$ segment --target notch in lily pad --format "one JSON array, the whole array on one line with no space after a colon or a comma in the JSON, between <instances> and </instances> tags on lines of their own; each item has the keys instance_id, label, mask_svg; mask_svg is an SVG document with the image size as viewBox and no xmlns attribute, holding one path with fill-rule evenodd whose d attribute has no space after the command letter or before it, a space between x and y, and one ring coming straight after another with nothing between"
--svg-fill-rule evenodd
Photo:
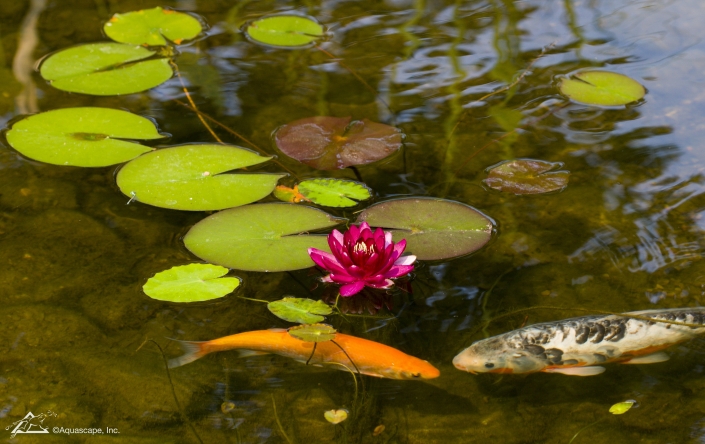
<instances>
[{"instance_id":1,"label":"notch in lily pad","mask_svg":"<svg viewBox=\"0 0 705 444\"><path fill-rule=\"evenodd\" d=\"M80 107L54 110L32 115L15 123L6 135L8 143L20 153L32 159L50 164L89 167L100 167L124 163L153 149L130 140L151 140L163 138L151 120L125 111L107 108L87 107Z\"/></svg>"},{"instance_id":2,"label":"notch in lily pad","mask_svg":"<svg viewBox=\"0 0 705 444\"><path fill-rule=\"evenodd\" d=\"M371 163L385 158L398 151L402 145L402 133L395 127L371 121L367 119L351 121L351 117L342 118L326 116L316 116L295 121L282 126L275 132L275 141L278 148L286 155L307 165L320 170L332 170Z\"/></svg>"},{"instance_id":3,"label":"notch in lily pad","mask_svg":"<svg viewBox=\"0 0 705 444\"><path fill-rule=\"evenodd\" d=\"M324 36L324 29L316 20L310 17L295 15L275 15L261 18L249 23L245 30L246 35L254 42L266 45L284 48L294 49L308 46Z\"/></svg>"},{"instance_id":4,"label":"notch in lily pad","mask_svg":"<svg viewBox=\"0 0 705 444\"><path fill-rule=\"evenodd\" d=\"M318 324L301 325L288 328L289 335L306 342L315 342L313 343L327 342L335 339L337 331L332 326L325 324Z\"/></svg>"},{"instance_id":5,"label":"notch in lily pad","mask_svg":"<svg viewBox=\"0 0 705 444\"><path fill-rule=\"evenodd\" d=\"M614 106L625 105L642 99L646 93L645 88L635 80L625 75L607 71L596 70L580 71L559 79L559 88L562 94L575 101L591 105Z\"/></svg>"},{"instance_id":6,"label":"notch in lily pad","mask_svg":"<svg viewBox=\"0 0 705 444\"><path fill-rule=\"evenodd\" d=\"M241 281L238 277L223 277L229 272L228 268L210 264L189 264L172 268L158 273L147 281L142 290L149 296L154 299L171 302L200 302L220 298L234 291L240 285Z\"/></svg>"},{"instance_id":7,"label":"notch in lily pad","mask_svg":"<svg viewBox=\"0 0 705 444\"><path fill-rule=\"evenodd\" d=\"M318 234L309 234L309 232L329 228L346 221L312 207L286 203L261 203L225 210L212 215L193 226L184 238L185 245L192 253L206 261L235 269L270 272L295 270L312 267L314 263L308 254L308 248L315 248L330 252L326 235Z\"/></svg>"},{"instance_id":8,"label":"notch in lily pad","mask_svg":"<svg viewBox=\"0 0 705 444\"><path fill-rule=\"evenodd\" d=\"M378 203L367 208L359 214L356 223L368 222L369 226L391 229L393 239L396 243L406 238L407 244L406 251L416 255L418 260L433 260L448 259L472 253L483 247L491 238L494 227L493 221L487 216L473 207L454 201L432 198L401 198Z\"/></svg>"},{"instance_id":9,"label":"notch in lily pad","mask_svg":"<svg viewBox=\"0 0 705 444\"><path fill-rule=\"evenodd\" d=\"M308 201L323 206L341 208L353 207L366 200L372 198L372 190L363 183L351 180L337 179L329 179L315 179L305 180L296 185L293 189L281 186L278 186L275 192L275 196L281 200L289 202L295 202Z\"/></svg>"},{"instance_id":10,"label":"notch in lily pad","mask_svg":"<svg viewBox=\"0 0 705 444\"><path fill-rule=\"evenodd\" d=\"M116 14L104 25L103 30L108 37L117 42L149 46L163 46L170 42L180 44L187 40L195 39L203 30L201 22L196 18L189 14L159 7L155 8Z\"/></svg>"},{"instance_id":11,"label":"notch in lily pad","mask_svg":"<svg viewBox=\"0 0 705 444\"><path fill-rule=\"evenodd\" d=\"M267 308L276 316L286 321L303 324L315 324L323 321L325 316L332 314L332 308L322 301L304 298L284 297L283 299L268 303Z\"/></svg>"},{"instance_id":12,"label":"notch in lily pad","mask_svg":"<svg viewBox=\"0 0 705 444\"><path fill-rule=\"evenodd\" d=\"M173 76L169 58L160 56L156 51L140 46L118 43L105 42L81 45L61 50L47 57L40 66L40 75L54 87L63 91L102 96L130 94L148 90L161 84Z\"/></svg>"},{"instance_id":13,"label":"notch in lily pad","mask_svg":"<svg viewBox=\"0 0 705 444\"><path fill-rule=\"evenodd\" d=\"M561 191L568 185L570 172L558 169L562 167L564 163L530 159L518 159L500 163L488 169L488 177L482 181L493 189L517 195L532 194L538 194Z\"/></svg>"},{"instance_id":14,"label":"notch in lily pad","mask_svg":"<svg viewBox=\"0 0 705 444\"><path fill-rule=\"evenodd\" d=\"M268 161L270 157L264 157L244 148L224 145L194 144L161 149L137 158L124 166L117 175L117 183L120 189L125 195L147 204L164 208L193 211L209 211L235 207L257 201L271 193L277 182L284 174L263 173L259 174L221 174L235 169L248 167Z\"/></svg>"}]
</instances>

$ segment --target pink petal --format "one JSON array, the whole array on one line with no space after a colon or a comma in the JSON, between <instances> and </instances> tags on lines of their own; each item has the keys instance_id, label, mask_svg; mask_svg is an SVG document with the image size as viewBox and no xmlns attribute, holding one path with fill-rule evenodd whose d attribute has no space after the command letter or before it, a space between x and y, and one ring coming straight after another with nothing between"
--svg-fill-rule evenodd
<instances>
[{"instance_id":1,"label":"pink petal","mask_svg":"<svg viewBox=\"0 0 705 444\"><path fill-rule=\"evenodd\" d=\"M340 295L344 297L348 297L353 295L361 291L365 287L364 282L360 281L354 283L341 286L340 291Z\"/></svg>"},{"instance_id":2,"label":"pink petal","mask_svg":"<svg viewBox=\"0 0 705 444\"><path fill-rule=\"evenodd\" d=\"M328 269L326 265L323 261L324 258L334 262L337 262L336 258L331 254L324 251L313 248L309 248L308 253L312 260L319 266L325 269Z\"/></svg>"},{"instance_id":3,"label":"pink petal","mask_svg":"<svg viewBox=\"0 0 705 444\"><path fill-rule=\"evenodd\" d=\"M385 238L384 236L385 242L385 247L392 245L392 233L390 232L385 232Z\"/></svg>"},{"instance_id":4,"label":"pink petal","mask_svg":"<svg viewBox=\"0 0 705 444\"><path fill-rule=\"evenodd\" d=\"M333 282L340 284L348 284L354 282L359 281L359 278L353 277L346 273L339 274L335 273L331 273L330 278Z\"/></svg>"},{"instance_id":5,"label":"pink petal","mask_svg":"<svg viewBox=\"0 0 705 444\"><path fill-rule=\"evenodd\" d=\"M335 282L332 280L330 275L328 275L321 278L319 279L323 282L332 283Z\"/></svg>"},{"instance_id":6,"label":"pink petal","mask_svg":"<svg viewBox=\"0 0 705 444\"><path fill-rule=\"evenodd\" d=\"M408 256L403 256L397 259L394 263L394 265L400 266L401 265L412 265L416 260L416 256L414 255L406 255Z\"/></svg>"},{"instance_id":7,"label":"pink petal","mask_svg":"<svg viewBox=\"0 0 705 444\"><path fill-rule=\"evenodd\" d=\"M384 275L385 277L390 278L395 278L403 276L413 271L414 267L413 265L403 265L401 266L394 266L389 269Z\"/></svg>"}]
</instances>

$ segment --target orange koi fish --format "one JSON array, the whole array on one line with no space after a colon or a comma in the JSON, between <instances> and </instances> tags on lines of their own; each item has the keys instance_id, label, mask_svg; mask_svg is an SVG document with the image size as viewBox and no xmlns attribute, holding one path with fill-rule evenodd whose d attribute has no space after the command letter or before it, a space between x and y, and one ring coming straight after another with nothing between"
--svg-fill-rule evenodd
<instances>
[{"instance_id":1,"label":"orange koi fish","mask_svg":"<svg viewBox=\"0 0 705 444\"><path fill-rule=\"evenodd\" d=\"M473 373L531 373L536 372L559 373L576 376L588 376L600 374L606 370L600 364L612 363L633 364L646 364L666 361L670 358L663 350L671 346L694 338L705 333L705 307L649 310L624 313L654 320L648 320L616 315L579 317L553 322L535 324L476 342L456 356L453 361L456 368ZM693 325L689 326L660 322L658 320Z\"/></svg>"},{"instance_id":2,"label":"orange koi fish","mask_svg":"<svg viewBox=\"0 0 705 444\"><path fill-rule=\"evenodd\" d=\"M334 340L340 347L330 341L318 343L312 357L314 343L303 341L293 337L285 329L272 329L244 332L204 342L179 341L185 354L179 357L169 360L169 367L174 368L194 361L210 353L229 350L238 350L241 356L272 353L319 366L326 364L342 364L333 366L341 370L349 369L353 371L357 368L364 375L394 379L431 379L439 376L439 370L427 362L380 343L336 332Z\"/></svg>"}]
</instances>

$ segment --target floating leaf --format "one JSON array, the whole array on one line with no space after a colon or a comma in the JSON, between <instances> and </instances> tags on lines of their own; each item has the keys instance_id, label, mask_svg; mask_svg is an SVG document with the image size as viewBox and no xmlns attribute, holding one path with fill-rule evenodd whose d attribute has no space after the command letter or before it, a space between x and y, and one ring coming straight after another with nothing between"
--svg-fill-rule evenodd
<instances>
[{"instance_id":1,"label":"floating leaf","mask_svg":"<svg viewBox=\"0 0 705 444\"><path fill-rule=\"evenodd\" d=\"M167 9L155 8L114 15L104 26L104 32L108 37L117 42L150 46L160 46L167 45L167 40L179 44L183 41L195 38L203 30L200 21L188 14Z\"/></svg>"},{"instance_id":2,"label":"floating leaf","mask_svg":"<svg viewBox=\"0 0 705 444\"><path fill-rule=\"evenodd\" d=\"M609 412L616 415L623 414L632 408L636 402L635 400L628 400L626 401L617 403L611 406Z\"/></svg>"},{"instance_id":3,"label":"floating leaf","mask_svg":"<svg viewBox=\"0 0 705 444\"><path fill-rule=\"evenodd\" d=\"M325 324L311 324L307 325L301 325L288 328L288 333L292 336L303 341L310 342L326 342L335 339L336 333L335 329L329 325Z\"/></svg>"},{"instance_id":4,"label":"floating leaf","mask_svg":"<svg viewBox=\"0 0 705 444\"><path fill-rule=\"evenodd\" d=\"M319 205L331 207L351 207L357 205L359 201L368 200L371 196L371 191L365 184L351 180L333 179L313 179L301 181L298 185L298 191L308 200Z\"/></svg>"},{"instance_id":5,"label":"floating leaf","mask_svg":"<svg viewBox=\"0 0 705 444\"><path fill-rule=\"evenodd\" d=\"M282 203L266 203L245 206L226 210L212 215L196 224L184 237L184 243L191 252L208 262L219 264L230 268L255 271L286 271L307 268L315 265L306 251L311 247L330 252L326 235L310 235L301 233L332 227L344 221L319 210L306 206Z\"/></svg>"},{"instance_id":6,"label":"floating leaf","mask_svg":"<svg viewBox=\"0 0 705 444\"><path fill-rule=\"evenodd\" d=\"M320 322L324 320L324 316L332 313L332 308L324 302L319 300L315 301L310 299L290 297L284 297L283 299L268 303L268 308L273 314L286 321L304 324L312 324Z\"/></svg>"},{"instance_id":7,"label":"floating leaf","mask_svg":"<svg viewBox=\"0 0 705 444\"><path fill-rule=\"evenodd\" d=\"M642 99L646 93L644 87L636 81L627 76L611 72L594 70L595 71L581 71L560 79L559 88L561 93L578 102L594 105L612 106L623 105Z\"/></svg>"},{"instance_id":8,"label":"floating leaf","mask_svg":"<svg viewBox=\"0 0 705 444\"><path fill-rule=\"evenodd\" d=\"M308 199L300 193L298 189L298 185L295 185L293 189L282 185L277 185L274 191L273 195L278 199L285 202L298 203L304 201L308 201Z\"/></svg>"},{"instance_id":9,"label":"floating leaf","mask_svg":"<svg viewBox=\"0 0 705 444\"><path fill-rule=\"evenodd\" d=\"M566 187L569 181L570 171L550 171L562 167L563 164L530 159L519 159L517 160L506 161L492 167L488 171L488 178L483 181L493 189L518 195L527 194L538 194L559 191Z\"/></svg>"},{"instance_id":10,"label":"floating leaf","mask_svg":"<svg viewBox=\"0 0 705 444\"><path fill-rule=\"evenodd\" d=\"M292 48L305 46L322 37L324 32L323 27L312 18L293 15L279 15L277 16L270 16L251 22L246 29L246 33L250 38L256 42L274 46Z\"/></svg>"},{"instance_id":11,"label":"floating leaf","mask_svg":"<svg viewBox=\"0 0 705 444\"><path fill-rule=\"evenodd\" d=\"M346 420L348 416L348 411L344 409L333 409L324 412L324 418L329 422L333 424L338 424Z\"/></svg>"},{"instance_id":12,"label":"floating leaf","mask_svg":"<svg viewBox=\"0 0 705 444\"><path fill-rule=\"evenodd\" d=\"M176 266L158 273L147 281L143 288L144 292L153 299L172 302L194 302L205 301L222 297L234 291L240 284L240 279L236 277L223 278L229 271L226 267L208 264L190 264L182 266Z\"/></svg>"},{"instance_id":13,"label":"floating leaf","mask_svg":"<svg viewBox=\"0 0 705 444\"><path fill-rule=\"evenodd\" d=\"M342 169L350 166L367 164L385 158L400 149L403 135L397 128L384 124L372 122L367 119L352 121L350 117L343 118L319 116L298 120L282 126L276 131L275 138L277 146L284 154L316 169L325 170Z\"/></svg>"},{"instance_id":14,"label":"floating leaf","mask_svg":"<svg viewBox=\"0 0 705 444\"><path fill-rule=\"evenodd\" d=\"M40 74L56 88L64 91L98 95L110 95L129 94L144 91L159 85L169 79L173 74L168 58L154 58L155 52L143 47L117 43L95 43L72 47L55 53L44 60L40 67Z\"/></svg>"},{"instance_id":15,"label":"floating leaf","mask_svg":"<svg viewBox=\"0 0 705 444\"><path fill-rule=\"evenodd\" d=\"M283 174L220 174L227 171L259 164L271 159L240 147L221 145L194 144L161 149L135 159L124 166L117 175L117 184L124 194L144 203L165 208L196 211L218 210L247 204L258 200L270 194Z\"/></svg>"},{"instance_id":16,"label":"floating leaf","mask_svg":"<svg viewBox=\"0 0 705 444\"><path fill-rule=\"evenodd\" d=\"M54 110L30 116L15 123L6 135L9 144L18 151L29 158L50 164L89 167L100 167L122 163L152 150L148 147L121 139L151 140L165 137L159 133L152 120L121 110L91 107L80 107Z\"/></svg>"},{"instance_id":17,"label":"floating leaf","mask_svg":"<svg viewBox=\"0 0 705 444\"><path fill-rule=\"evenodd\" d=\"M383 202L370 206L359 214L356 223L368 222L370 226L392 229L393 239L396 243L405 238L407 242L406 251L415 255L420 260L434 260L451 258L471 253L481 248L490 240L493 229L492 220L474 208L458 202L432 198L404 198Z\"/></svg>"}]
</instances>

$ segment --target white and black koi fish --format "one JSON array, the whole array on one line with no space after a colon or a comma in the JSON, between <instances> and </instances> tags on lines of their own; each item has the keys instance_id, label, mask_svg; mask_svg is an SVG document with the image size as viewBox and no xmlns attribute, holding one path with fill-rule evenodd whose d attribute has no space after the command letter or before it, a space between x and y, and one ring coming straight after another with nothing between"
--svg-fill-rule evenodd
<instances>
[{"instance_id":1,"label":"white and black koi fish","mask_svg":"<svg viewBox=\"0 0 705 444\"><path fill-rule=\"evenodd\" d=\"M600 374L606 369L598 365L607 363L640 364L663 362L670 358L661 350L705 333L705 307L637 311L624 314L659 320L695 325L691 327L614 315L598 316L588 316L532 325L476 342L456 356L452 361L456 368L473 373L510 373L514 374L539 372L562 373L567 375L588 376Z\"/></svg>"}]
</instances>

